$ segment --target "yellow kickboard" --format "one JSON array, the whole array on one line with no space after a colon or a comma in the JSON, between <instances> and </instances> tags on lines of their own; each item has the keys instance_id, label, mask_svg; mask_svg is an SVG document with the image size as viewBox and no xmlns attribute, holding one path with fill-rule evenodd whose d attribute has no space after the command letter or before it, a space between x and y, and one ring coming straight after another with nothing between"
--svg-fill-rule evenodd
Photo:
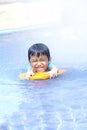
<instances>
[{"instance_id":1,"label":"yellow kickboard","mask_svg":"<svg viewBox=\"0 0 87 130\"><path fill-rule=\"evenodd\" d=\"M35 75L31 76L30 76L29 80L35 80L46 79L50 78L50 74L49 74L46 72L39 72L35 73ZM26 79L25 76L26 78L26 73L21 73L19 76L19 77L21 80L25 80ZM58 70L58 75L63 74L65 71L66 70Z\"/></svg>"}]
</instances>

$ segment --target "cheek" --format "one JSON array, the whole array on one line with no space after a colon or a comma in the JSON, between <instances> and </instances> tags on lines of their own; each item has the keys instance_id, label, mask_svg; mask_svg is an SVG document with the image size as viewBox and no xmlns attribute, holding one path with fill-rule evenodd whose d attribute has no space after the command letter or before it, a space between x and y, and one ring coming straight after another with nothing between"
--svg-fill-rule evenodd
<instances>
[{"instance_id":1,"label":"cheek","mask_svg":"<svg viewBox=\"0 0 87 130\"><path fill-rule=\"evenodd\" d=\"M30 63L32 67L35 67L37 63L36 62L32 63L33 62Z\"/></svg>"},{"instance_id":2,"label":"cheek","mask_svg":"<svg viewBox=\"0 0 87 130\"><path fill-rule=\"evenodd\" d=\"M48 66L48 62L46 63L44 63L44 67L47 68Z\"/></svg>"},{"instance_id":3,"label":"cheek","mask_svg":"<svg viewBox=\"0 0 87 130\"><path fill-rule=\"evenodd\" d=\"M35 67L36 65L36 63L34 63L33 62L32 67Z\"/></svg>"}]
</instances>

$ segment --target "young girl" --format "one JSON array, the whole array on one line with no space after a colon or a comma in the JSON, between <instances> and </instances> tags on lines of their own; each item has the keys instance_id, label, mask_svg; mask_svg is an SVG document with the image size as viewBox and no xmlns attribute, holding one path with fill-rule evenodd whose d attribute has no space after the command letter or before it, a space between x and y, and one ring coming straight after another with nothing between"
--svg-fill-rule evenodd
<instances>
[{"instance_id":1,"label":"young girl","mask_svg":"<svg viewBox=\"0 0 87 130\"><path fill-rule=\"evenodd\" d=\"M51 62L51 58L49 49L45 44L41 43L37 43L33 45L29 48L28 53L28 58L30 65L28 65L28 69L26 73L26 79L29 79L30 76L32 76L37 72L45 72L45 71L50 74L50 77L54 77L57 76L58 68Z\"/></svg>"}]
</instances>

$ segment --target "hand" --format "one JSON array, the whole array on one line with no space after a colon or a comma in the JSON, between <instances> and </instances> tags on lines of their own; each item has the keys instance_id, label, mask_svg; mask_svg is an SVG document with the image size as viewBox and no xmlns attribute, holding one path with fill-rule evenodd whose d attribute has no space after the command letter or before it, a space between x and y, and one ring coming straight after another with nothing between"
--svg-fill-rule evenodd
<instances>
[{"instance_id":1,"label":"hand","mask_svg":"<svg viewBox=\"0 0 87 130\"><path fill-rule=\"evenodd\" d=\"M58 74L58 69L56 68L54 68L48 72L50 74L50 78L53 78L57 76Z\"/></svg>"},{"instance_id":2,"label":"hand","mask_svg":"<svg viewBox=\"0 0 87 130\"><path fill-rule=\"evenodd\" d=\"M29 79L31 75L32 76L35 74L31 69L27 71L26 74L25 79Z\"/></svg>"}]
</instances>

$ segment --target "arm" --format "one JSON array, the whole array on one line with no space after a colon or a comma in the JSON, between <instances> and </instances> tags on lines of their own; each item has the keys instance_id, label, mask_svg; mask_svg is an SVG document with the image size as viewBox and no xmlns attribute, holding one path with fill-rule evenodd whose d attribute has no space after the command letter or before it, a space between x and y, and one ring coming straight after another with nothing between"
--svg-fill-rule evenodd
<instances>
[{"instance_id":1,"label":"arm","mask_svg":"<svg viewBox=\"0 0 87 130\"><path fill-rule=\"evenodd\" d=\"M54 65L54 63L50 62L48 66L49 71L48 72L50 75L50 77L56 77L58 74L58 70L57 66Z\"/></svg>"},{"instance_id":2,"label":"arm","mask_svg":"<svg viewBox=\"0 0 87 130\"><path fill-rule=\"evenodd\" d=\"M48 72L50 74L50 78L55 77L58 75L58 68L56 66L52 66Z\"/></svg>"},{"instance_id":3,"label":"arm","mask_svg":"<svg viewBox=\"0 0 87 130\"><path fill-rule=\"evenodd\" d=\"M29 68L26 73L25 79L29 79L31 75L32 77L34 74L33 69L31 68Z\"/></svg>"}]
</instances>

